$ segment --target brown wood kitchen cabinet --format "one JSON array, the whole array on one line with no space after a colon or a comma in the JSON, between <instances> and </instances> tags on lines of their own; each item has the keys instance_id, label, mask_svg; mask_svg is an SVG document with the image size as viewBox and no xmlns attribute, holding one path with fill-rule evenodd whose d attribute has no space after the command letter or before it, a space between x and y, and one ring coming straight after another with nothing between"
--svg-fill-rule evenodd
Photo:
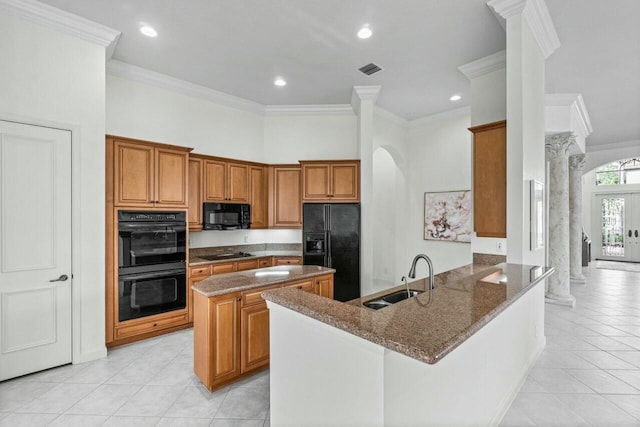
<instances>
[{"instance_id":1,"label":"brown wood kitchen cabinet","mask_svg":"<svg viewBox=\"0 0 640 427\"><path fill-rule=\"evenodd\" d=\"M506 120L468 128L474 134L473 145L473 162L474 230L478 237L485 237L506 238Z\"/></svg>"},{"instance_id":2,"label":"brown wood kitchen cabinet","mask_svg":"<svg viewBox=\"0 0 640 427\"><path fill-rule=\"evenodd\" d=\"M251 166L249 170L250 188L250 198L249 202L251 206L251 228L253 229L268 228L268 178L267 167L261 166Z\"/></svg>"},{"instance_id":3,"label":"brown wood kitchen cabinet","mask_svg":"<svg viewBox=\"0 0 640 427\"><path fill-rule=\"evenodd\" d=\"M300 188L301 180L301 167L298 165L271 165L269 168L269 228L302 228L301 194Z\"/></svg>"},{"instance_id":4,"label":"brown wood kitchen cabinet","mask_svg":"<svg viewBox=\"0 0 640 427\"><path fill-rule=\"evenodd\" d=\"M203 159L192 155L189 158L188 181L189 185L188 190L188 225L190 231L201 231L203 227L203 211L202 207L203 199Z\"/></svg>"},{"instance_id":5,"label":"brown wood kitchen cabinet","mask_svg":"<svg viewBox=\"0 0 640 427\"><path fill-rule=\"evenodd\" d=\"M206 159L204 162L204 202L240 203L249 203L249 166L246 164L213 159Z\"/></svg>"},{"instance_id":6,"label":"brown wood kitchen cabinet","mask_svg":"<svg viewBox=\"0 0 640 427\"><path fill-rule=\"evenodd\" d=\"M294 287L305 291L322 295L318 290L324 286L327 294L333 294L333 273L315 277L218 296L208 297L198 292L194 292L194 372L209 390L217 389L268 365L269 361L269 309L260 294L267 290L283 287Z\"/></svg>"},{"instance_id":7,"label":"brown wood kitchen cabinet","mask_svg":"<svg viewBox=\"0 0 640 427\"><path fill-rule=\"evenodd\" d=\"M107 190L113 190L113 205L120 207L163 207L172 208L187 207L188 157L191 148L174 146L113 136L106 136L107 162Z\"/></svg>"},{"instance_id":8,"label":"brown wood kitchen cabinet","mask_svg":"<svg viewBox=\"0 0 640 427\"><path fill-rule=\"evenodd\" d=\"M302 187L303 191L302 202L358 202L360 197L360 160L341 160L339 161L301 161L302 169Z\"/></svg>"},{"instance_id":9,"label":"brown wood kitchen cabinet","mask_svg":"<svg viewBox=\"0 0 640 427\"><path fill-rule=\"evenodd\" d=\"M272 264L273 266L286 265L302 265L302 257L298 256L274 256L273 259Z\"/></svg>"}]
</instances>

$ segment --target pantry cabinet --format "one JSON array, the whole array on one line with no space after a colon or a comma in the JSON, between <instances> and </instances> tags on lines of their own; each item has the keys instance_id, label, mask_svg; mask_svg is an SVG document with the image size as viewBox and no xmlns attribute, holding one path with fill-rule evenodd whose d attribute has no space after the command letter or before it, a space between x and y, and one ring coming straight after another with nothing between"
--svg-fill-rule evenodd
<instances>
[{"instance_id":1,"label":"pantry cabinet","mask_svg":"<svg viewBox=\"0 0 640 427\"><path fill-rule=\"evenodd\" d=\"M360 197L360 162L357 160L345 160L343 161L301 161L302 169L302 202L358 202Z\"/></svg>"},{"instance_id":2,"label":"pantry cabinet","mask_svg":"<svg viewBox=\"0 0 640 427\"><path fill-rule=\"evenodd\" d=\"M107 189L112 191L113 206L121 207L152 207L187 208L188 158L191 148L173 146L112 136L107 136L106 141L107 157L108 163L106 168L110 169L107 175Z\"/></svg>"}]
</instances>

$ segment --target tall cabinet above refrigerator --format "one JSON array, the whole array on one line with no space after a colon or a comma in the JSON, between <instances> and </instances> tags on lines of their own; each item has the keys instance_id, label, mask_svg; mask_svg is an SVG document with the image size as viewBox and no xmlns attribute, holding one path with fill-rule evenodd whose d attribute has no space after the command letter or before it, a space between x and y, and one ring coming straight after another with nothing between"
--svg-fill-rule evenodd
<instances>
[{"instance_id":1,"label":"tall cabinet above refrigerator","mask_svg":"<svg viewBox=\"0 0 640 427\"><path fill-rule=\"evenodd\" d=\"M332 204L304 203L303 208L303 253L305 265L318 265L332 268L336 270L334 277L334 298L339 301L348 301L360 297L360 204L336 203Z\"/></svg>"}]
</instances>

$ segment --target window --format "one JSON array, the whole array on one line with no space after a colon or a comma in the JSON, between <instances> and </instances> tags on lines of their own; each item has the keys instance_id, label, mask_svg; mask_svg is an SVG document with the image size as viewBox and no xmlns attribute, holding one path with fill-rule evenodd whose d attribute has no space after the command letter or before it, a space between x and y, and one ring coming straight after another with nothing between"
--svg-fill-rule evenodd
<instances>
[{"instance_id":1,"label":"window","mask_svg":"<svg viewBox=\"0 0 640 427\"><path fill-rule=\"evenodd\" d=\"M640 184L640 158L630 158L630 159L615 161L597 168L595 173L596 179L596 185L611 185L634 184Z\"/></svg>"}]
</instances>

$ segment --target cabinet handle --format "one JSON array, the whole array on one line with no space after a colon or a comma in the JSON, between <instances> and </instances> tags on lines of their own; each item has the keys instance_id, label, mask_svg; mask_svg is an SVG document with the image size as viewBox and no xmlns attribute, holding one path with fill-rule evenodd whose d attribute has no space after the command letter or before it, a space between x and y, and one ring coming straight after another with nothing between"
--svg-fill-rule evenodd
<instances>
[{"instance_id":1,"label":"cabinet handle","mask_svg":"<svg viewBox=\"0 0 640 427\"><path fill-rule=\"evenodd\" d=\"M238 297L237 300L239 302L243 299L240 297Z\"/></svg>"}]
</instances>

